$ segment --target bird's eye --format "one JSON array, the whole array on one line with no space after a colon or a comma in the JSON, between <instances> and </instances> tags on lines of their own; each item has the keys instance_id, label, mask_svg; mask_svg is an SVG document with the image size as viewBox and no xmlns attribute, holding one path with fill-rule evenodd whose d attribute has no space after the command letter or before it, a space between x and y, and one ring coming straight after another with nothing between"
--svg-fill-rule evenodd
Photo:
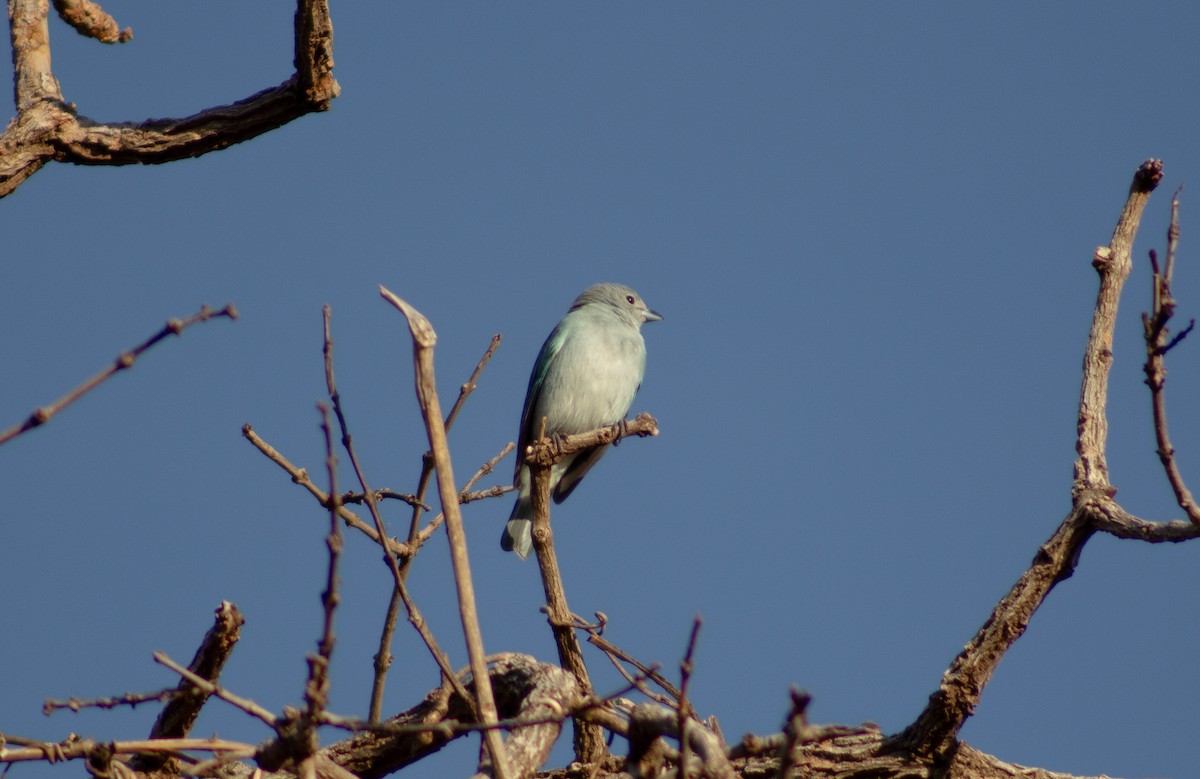
<instances>
[{"instance_id":1,"label":"bird's eye","mask_svg":"<svg viewBox=\"0 0 1200 779\"><path fill-rule=\"evenodd\" d=\"M627 302L632 305L634 304L635 300L633 295L627 295L626 298Z\"/></svg>"}]
</instances>

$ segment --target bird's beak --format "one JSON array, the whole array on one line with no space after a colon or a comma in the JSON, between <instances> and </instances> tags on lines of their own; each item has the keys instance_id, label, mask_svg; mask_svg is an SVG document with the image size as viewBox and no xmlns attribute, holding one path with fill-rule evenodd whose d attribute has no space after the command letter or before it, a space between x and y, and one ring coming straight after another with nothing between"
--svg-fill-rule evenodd
<instances>
[{"instance_id":1,"label":"bird's beak","mask_svg":"<svg viewBox=\"0 0 1200 779\"><path fill-rule=\"evenodd\" d=\"M644 321L648 322L651 321L663 321L663 316L656 311L647 308L643 311Z\"/></svg>"}]
</instances>

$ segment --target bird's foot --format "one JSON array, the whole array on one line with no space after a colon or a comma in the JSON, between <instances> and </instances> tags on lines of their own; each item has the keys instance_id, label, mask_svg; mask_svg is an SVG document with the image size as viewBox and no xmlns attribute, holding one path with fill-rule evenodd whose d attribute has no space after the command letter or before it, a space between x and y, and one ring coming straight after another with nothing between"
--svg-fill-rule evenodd
<instances>
[{"instance_id":1,"label":"bird's foot","mask_svg":"<svg viewBox=\"0 0 1200 779\"><path fill-rule=\"evenodd\" d=\"M612 444L615 448L619 444L622 439L628 435L628 426L625 419L622 419L612 426L614 438Z\"/></svg>"}]
</instances>

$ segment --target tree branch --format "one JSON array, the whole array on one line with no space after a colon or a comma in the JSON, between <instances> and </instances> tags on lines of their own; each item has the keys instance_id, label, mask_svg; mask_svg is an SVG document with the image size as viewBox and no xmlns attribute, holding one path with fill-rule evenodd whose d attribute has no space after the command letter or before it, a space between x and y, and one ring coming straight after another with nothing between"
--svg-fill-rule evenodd
<instances>
[{"instance_id":1,"label":"tree branch","mask_svg":"<svg viewBox=\"0 0 1200 779\"><path fill-rule=\"evenodd\" d=\"M1097 248L1093 264L1100 276L1100 286L1084 356L1078 419L1073 509L1050 539L1038 551L1031 566L997 605L982 627L945 672L941 683L916 721L892 739L892 747L943 762L951 757L957 746L957 734L978 703L983 690L1004 654L1023 634L1034 613L1057 583L1072 575L1081 549L1096 528L1091 519L1116 491L1110 484L1105 452L1107 433L1107 388L1112 359L1113 334L1121 290L1131 268L1131 249L1145 204L1162 176L1162 163L1149 159L1136 170L1124 209L1119 218L1109 246Z\"/></svg>"},{"instance_id":2,"label":"tree branch","mask_svg":"<svg viewBox=\"0 0 1200 779\"><path fill-rule=\"evenodd\" d=\"M203 155L266 133L308 113L327 110L340 89L332 74L332 27L326 0L298 0L294 31L295 73L281 84L231 104L213 107L180 119L151 119L138 123L99 123L79 114L65 100L51 69L47 0L10 0L10 20L17 113L0 136L0 198L11 193L27 178L51 160L86 165L156 164ZM81 33L104 40L112 36L108 30L110 18L87 0L55 0L60 13ZM116 32L117 40L128 33Z\"/></svg>"},{"instance_id":3,"label":"tree branch","mask_svg":"<svg viewBox=\"0 0 1200 779\"><path fill-rule=\"evenodd\" d=\"M1151 249L1150 258L1153 274L1153 291L1151 312L1142 314L1147 355L1144 371L1151 394L1151 402L1158 455L1178 504L1194 524L1200 526L1200 509L1186 483L1175 459L1175 449L1170 440L1167 423L1164 390L1166 376L1165 355L1191 331L1195 324L1194 320L1174 338L1169 338L1168 325L1175 311L1176 301L1171 292L1174 266L1179 235L1179 200L1177 191L1172 199L1165 268L1160 270L1155 252Z\"/></svg>"},{"instance_id":4,"label":"tree branch","mask_svg":"<svg viewBox=\"0 0 1200 779\"><path fill-rule=\"evenodd\" d=\"M422 410L436 469L440 500L442 504L459 602L459 610L472 671L477 682L476 693L481 721L485 724L494 723L498 717L486 668L483 643L477 615L465 534L440 405L436 389L433 356L436 334L428 320L418 311L385 288L380 287L381 295L405 316L412 338L417 396ZM484 741L491 756L495 779L506 779L510 774L503 744L497 733L490 730L484 732Z\"/></svg>"},{"instance_id":5,"label":"tree branch","mask_svg":"<svg viewBox=\"0 0 1200 779\"><path fill-rule=\"evenodd\" d=\"M1131 252L1134 239L1148 198L1162 178L1163 168L1161 160L1149 159L1140 166L1134 176L1126 203L1116 225L1109 246L1096 248L1093 264L1101 279L1083 362L1083 373L1077 427L1077 454L1074 493L1077 497L1088 490L1108 491L1110 487L1106 458L1107 420L1106 416L1108 379L1112 363L1113 336L1121 291L1132 267Z\"/></svg>"},{"instance_id":6,"label":"tree branch","mask_svg":"<svg viewBox=\"0 0 1200 779\"><path fill-rule=\"evenodd\" d=\"M205 636L188 668L190 672L210 682L215 683L240 636L240 628L246 621L234 603L223 601L216 610L214 623ZM188 735L210 695L185 680L180 680L176 694L161 711L150 731L149 739L180 739ZM168 754L154 753L136 758L133 765L136 770L151 771L161 770L172 771L176 766L168 764Z\"/></svg>"},{"instance_id":7,"label":"tree branch","mask_svg":"<svg viewBox=\"0 0 1200 779\"><path fill-rule=\"evenodd\" d=\"M373 659L374 674L369 707L369 719L377 722L382 716L383 695L388 671L392 662L391 645L399 612L399 606L404 596L401 586L397 586L393 590L380 636L379 648ZM420 528L420 519L422 512L430 509L423 503L433 470L432 453L427 451L422 458L422 467L414 500L410 502L412 510L407 544L413 553L405 557L400 567L399 575L402 582L406 582L416 553L441 520L437 518L430 522L424 533ZM495 334L468 380L460 388L459 396L445 419L445 430L449 431L466 400L476 388L478 379L502 340L501 334ZM467 503L469 498L464 493L480 478L486 473L512 448L511 443L501 454L484 465L460 492L460 502Z\"/></svg>"},{"instance_id":8,"label":"tree branch","mask_svg":"<svg viewBox=\"0 0 1200 779\"><path fill-rule=\"evenodd\" d=\"M583 696L592 696L593 690L580 647L574 632L575 622L567 602L553 544L553 535L550 523L550 468L563 457L576 452L613 443L629 435L645 436L658 435L657 422L645 412L633 421L574 435L549 439L542 437L529 446L527 452L518 454L524 457L530 468L532 519L532 539L546 598L546 610L562 666L572 673ZM574 724L574 745L577 759L582 763L595 764L603 762L608 753L602 733L594 724L576 720Z\"/></svg>"},{"instance_id":9,"label":"tree branch","mask_svg":"<svg viewBox=\"0 0 1200 779\"><path fill-rule=\"evenodd\" d=\"M170 319L160 331L142 343L120 354L113 363L93 376L52 404L37 409L24 421L0 433L0 445L46 423L55 415L118 373L132 367L139 356L159 342L173 335L179 335L187 328L195 324L222 317L236 321L238 314L232 304L227 304L222 310L214 311L206 305L196 313L183 320Z\"/></svg>"}]
</instances>

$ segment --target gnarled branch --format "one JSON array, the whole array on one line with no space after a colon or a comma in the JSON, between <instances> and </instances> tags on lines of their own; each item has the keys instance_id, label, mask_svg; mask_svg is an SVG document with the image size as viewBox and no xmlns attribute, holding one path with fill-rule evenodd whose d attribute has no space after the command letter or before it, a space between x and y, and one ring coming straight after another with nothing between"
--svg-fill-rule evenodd
<instances>
[{"instance_id":1,"label":"gnarled branch","mask_svg":"<svg viewBox=\"0 0 1200 779\"><path fill-rule=\"evenodd\" d=\"M156 164L203 155L261 135L306 114L327 109L340 90L332 74L332 27L326 0L298 0L294 28L295 74L282 83L234 103L208 108L180 119L150 119L137 123L100 123L79 114L65 99L51 68L47 0L11 0L9 6L13 53L16 114L0 136L0 198L9 194L50 160L88 165ZM91 0L55 0L60 15L82 33L101 40L130 38L129 30L112 32L117 25Z\"/></svg>"}]
</instances>

